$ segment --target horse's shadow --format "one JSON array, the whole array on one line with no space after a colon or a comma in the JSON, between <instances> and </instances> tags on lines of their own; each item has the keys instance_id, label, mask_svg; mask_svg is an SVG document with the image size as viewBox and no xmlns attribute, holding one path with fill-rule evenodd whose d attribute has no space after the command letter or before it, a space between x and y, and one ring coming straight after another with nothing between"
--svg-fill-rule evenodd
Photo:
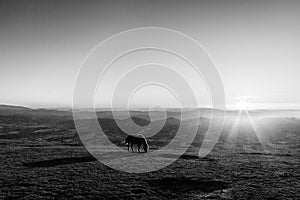
<instances>
[{"instance_id":1,"label":"horse's shadow","mask_svg":"<svg viewBox=\"0 0 300 200\"><path fill-rule=\"evenodd\" d=\"M28 162L21 164L25 167L35 168L52 167L63 165L78 163L93 162L97 161L97 159L91 155L86 155L88 156L67 157L50 159L48 160L43 160L31 162ZM100 157L104 160L107 159L114 159L127 158L136 157L138 154L142 156L143 152L137 153L139 152L133 152L134 154L129 153L126 151L122 150L121 152L117 152L103 153L96 155Z\"/></svg>"},{"instance_id":2,"label":"horse's shadow","mask_svg":"<svg viewBox=\"0 0 300 200\"><path fill-rule=\"evenodd\" d=\"M28 167L34 167L32 168L39 167L53 167L58 165L62 165L78 163L89 162L93 162L97 160L97 159L92 156L82 156L80 157L72 157L58 158L47 160L38 161L26 163L23 163L23 166Z\"/></svg>"}]
</instances>

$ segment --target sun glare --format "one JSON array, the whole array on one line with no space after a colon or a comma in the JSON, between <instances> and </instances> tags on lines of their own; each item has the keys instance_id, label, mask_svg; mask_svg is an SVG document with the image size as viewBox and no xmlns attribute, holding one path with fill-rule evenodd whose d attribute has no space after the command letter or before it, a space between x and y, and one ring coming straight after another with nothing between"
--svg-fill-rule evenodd
<instances>
[{"instance_id":1,"label":"sun glare","mask_svg":"<svg viewBox=\"0 0 300 200\"><path fill-rule=\"evenodd\" d=\"M245 98L241 97L240 99L239 97L239 102L237 104L237 109L240 110L248 110L252 108L252 105L247 98Z\"/></svg>"},{"instance_id":2,"label":"sun glare","mask_svg":"<svg viewBox=\"0 0 300 200\"><path fill-rule=\"evenodd\" d=\"M227 137L228 140L232 142L228 145L230 145L230 148L235 148L236 146L236 142L239 134L244 133L243 135L249 143L252 142L258 142L263 150L267 150L268 146L272 146L265 134L265 129L264 124L261 123L259 117L252 114L253 109L255 109L257 105L255 102L255 97L247 96L242 96L235 100L238 100L234 106L234 107L237 111L237 115L233 118L233 120L231 128ZM249 134L252 134L250 130L252 126L253 132L254 132L252 136ZM252 149L247 149L248 152ZM247 132L242 132L245 131Z\"/></svg>"}]
</instances>

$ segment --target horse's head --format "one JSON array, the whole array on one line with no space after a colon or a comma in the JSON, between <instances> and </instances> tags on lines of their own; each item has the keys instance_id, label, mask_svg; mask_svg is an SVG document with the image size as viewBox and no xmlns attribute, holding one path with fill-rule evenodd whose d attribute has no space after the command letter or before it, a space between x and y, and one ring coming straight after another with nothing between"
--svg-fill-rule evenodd
<instances>
[{"instance_id":1,"label":"horse's head","mask_svg":"<svg viewBox=\"0 0 300 200\"><path fill-rule=\"evenodd\" d=\"M143 147L146 154L149 148L149 146L147 142L144 142Z\"/></svg>"}]
</instances>

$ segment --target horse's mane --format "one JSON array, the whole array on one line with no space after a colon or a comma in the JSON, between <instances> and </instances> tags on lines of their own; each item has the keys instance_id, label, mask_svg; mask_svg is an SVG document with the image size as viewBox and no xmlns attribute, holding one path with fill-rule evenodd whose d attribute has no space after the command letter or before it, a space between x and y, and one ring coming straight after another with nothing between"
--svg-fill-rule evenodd
<instances>
[{"instance_id":1,"label":"horse's mane","mask_svg":"<svg viewBox=\"0 0 300 200\"><path fill-rule=\"evenodd\" d=\"M146 143L147 144L148 144L146 138L141 134L136 135L143 138L144 138L144 139Z\"/></svg>"}]
</instances>

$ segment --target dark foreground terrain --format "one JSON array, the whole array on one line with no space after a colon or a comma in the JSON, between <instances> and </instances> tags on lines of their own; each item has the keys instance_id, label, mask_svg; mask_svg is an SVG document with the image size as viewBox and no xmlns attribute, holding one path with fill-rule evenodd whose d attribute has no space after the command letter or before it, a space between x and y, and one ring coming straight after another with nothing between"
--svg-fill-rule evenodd
<instances>
[{"instance_id":1,"label":"dark foreground terrain","mask_svg":"<svg viewBox=\"0 0 300 200\"><path fill-rule=\"evenodd\" d=\"M197 155L201 141L196 141L188 151L176 161L169 166L158 171L144 174L128 174L111 169L98 161L88 153L78 138L76 131L69 115L62 112L49 114L44 110L33 113L26 110L26 114L22 114L18 111L9 112L5 110L0 117L0 199L80 199L85 198L96 199L300 199L300 170L299 166L300 150L300 121L295 118L267 118L259 120L262 126L253 127L248 119L240 121L236 124L236 116L229 120L225 125L223 133L213 151L206 158L198 158ZM164 144L162 141L172 135L175 118L171 118L162 131L159 137L149 140L150 152ZM115 127L111 126L110 119L106 119L106 131L111 140L118 140L117 134L119 130ZM200 126L199 135L204 130ZM116 133L115 138L108 133ZM164 156L173 157L172 154ZM202 140L200 135L197 140Z\"/></svg>"}]
</instances>

